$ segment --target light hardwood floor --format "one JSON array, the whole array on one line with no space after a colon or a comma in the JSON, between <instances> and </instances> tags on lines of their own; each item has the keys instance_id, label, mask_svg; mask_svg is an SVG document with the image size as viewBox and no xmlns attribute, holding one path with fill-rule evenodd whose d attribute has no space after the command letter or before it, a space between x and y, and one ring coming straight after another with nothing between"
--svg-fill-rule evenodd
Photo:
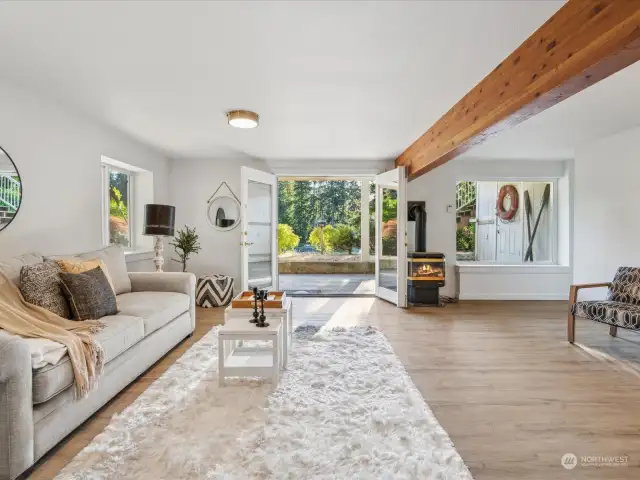
<instances>
[{"instance_id":1,"label":"light hardwood floor","mask_svg":"<svg viewBox=\"0 0 640 480\"><path fill-rule=\"evenodd\" d=\"M640 336L623 330L618 338L610 337L606 326L578 319L576 327L576 346L566 343L566 302L466 302L441 308L400 310L382 301L369 298L300 298L294 300L294 324L311 323L330 326L368 324L380 327L389 339L416 385L455 445L476 479L613 479L640 479ZM125 409L188 348L221 319L222 309L198 309L195 337L182 343L119 395L42 460L29 478L50 479L104 428L112 415ZM581 456L628 456L629 467L579 467L566 471L559 462L565 452Z\"/></svg>"}]
</instances>

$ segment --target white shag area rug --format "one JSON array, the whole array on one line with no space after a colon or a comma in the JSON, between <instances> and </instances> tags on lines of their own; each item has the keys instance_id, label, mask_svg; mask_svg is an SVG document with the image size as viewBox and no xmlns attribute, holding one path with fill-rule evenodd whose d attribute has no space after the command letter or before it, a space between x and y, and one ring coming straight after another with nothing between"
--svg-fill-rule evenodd
<instances>
[{"instance_id":1,"label":"white shag area rug","mask_svg":"<svg viewBox=\"0 0 640 480\"><path fill-rule=\"evenodd\" d=\"M296 331L288 367L276 389L262 379L229 379L226 387L219 388L217 377L217 330L212 330L191 348L122 413L114 416L108 426L55 478L59 480L82 479L184 480L189 479L407 479L470 480L472 476L447 435L425 403L383 334L370 327L317 331L316 327L305 326Z\"/></svg>"}]
</instances>

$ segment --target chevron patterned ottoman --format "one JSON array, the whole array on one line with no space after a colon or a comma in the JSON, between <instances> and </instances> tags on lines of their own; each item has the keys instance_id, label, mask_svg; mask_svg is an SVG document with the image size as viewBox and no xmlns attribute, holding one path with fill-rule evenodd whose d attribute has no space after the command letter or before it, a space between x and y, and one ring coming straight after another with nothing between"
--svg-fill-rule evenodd
<instances>
[{"instance_id":1,"label":"chevron patterned ottoman","mask_svg":"<svg viewBox=\"0 0 640 480\"><path fill-rule=\"evenodd\" d=\"M198 306L209 308L229 305L233 297L234 278L223 275L218 275L212 274L199 277L196 286L196 302Z\"/></svg>"}]
</instances>

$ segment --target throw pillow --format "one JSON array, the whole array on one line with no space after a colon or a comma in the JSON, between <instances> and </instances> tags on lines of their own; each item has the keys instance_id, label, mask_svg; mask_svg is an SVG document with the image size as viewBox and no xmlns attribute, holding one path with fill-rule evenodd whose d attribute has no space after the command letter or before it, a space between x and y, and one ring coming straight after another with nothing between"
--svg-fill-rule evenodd
<instances>
[{"instance_id":1,"label":"throw pillow","mask_svg":"<svg viewBox=\"0 0 640 480\"><path fill-rule=\"evenodd\" d=\"M87 260L73 259L69 259L57 260L57 264L59 265L63 272L70 273L82 273L99 267L102 269L112 289L115 294L115 289L109 272L105 264L101 259L97 258Z\"/></svg>"},{"instance_id":2,"label":"throw pillow","mask_svg":"<svg viewBox=\"0 0 640 480\"><path fill-rule=\"evenodd\" d=\"M131 282L128 274L126 261L124 251L120 245L112 245L100 250L77 255L78 258L84 259L99 258L103 260L106 266L112 281L116 295L124 293L130 293L132 290Z\"/></svg>"},{"instance_id":3,"label":"throw pillow","mask_svg":"<svg viewBox=\"0 0 640 480\"><path fill-rule=\"evenodd\" d=\"M70 311L68 303L63 294L62 290L60 277L61 269L57 263L52 261L47 261L35 264L23 266L20 272L20 289L25 300L29 303L39 306L48 310L63 318L70 318Z\"/></svg>"},{"instance_id":4,"label":"throw pillow","mask_svg":"<svg viewBox=\"0 0 640 480\"><path fill-rule=\"evenodd\" d=\"M106 270L117 295L124 293L130 293L132 290L131 282L128 275L127 266L124 251L120 245L113 245L99 250L73 255L66 255L46 256L44 260L52 260L59 261L63 260L82 261L99 259L103 261L106 266Z\"/></svg>"},{"instance_id":5,"label":"throw pillow","mask_svg":"<svg viewBox=\"0 0 640 480\"><path fill-rule=\"evenodd\" d=\"M82 273L68 273L64 272L60 273L63 289L69 301L70 306L76 320L93 320L101 318L108 315L115 315L117 312L117 304L115 294L102 268L98 267Z\"/></svg>"}]
</instances>

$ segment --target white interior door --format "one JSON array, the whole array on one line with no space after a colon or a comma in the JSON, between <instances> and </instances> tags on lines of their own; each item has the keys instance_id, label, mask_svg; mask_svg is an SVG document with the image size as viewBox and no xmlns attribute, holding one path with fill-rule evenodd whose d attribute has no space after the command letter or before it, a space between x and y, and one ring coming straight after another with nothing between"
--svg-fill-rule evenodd
<instances>
[{"instance_id":1,"label":"white interior door","mask_svg":"<svg viewBox=\"0 0 640 480\"><path fill-rule=\"evenodd\" d=\"M269 173L242 166L241 173L242 230L241 236L242 290L250 290L255 287L270 290L277 290L278 285L277 228L277 177Z\"/></svg>"},{"instance_id":2,"label":"white interior door","mask_svg":"<svg viewBox=\"0 0 640 480\"><path fill-rule=\"evenodd\" d=\"M376 295L381 298L404 308L407 304L406 292L407 286L407 245L406 232L407 226L406 171L404 167L400 167L376 176L375 181L376 188L375 229L376 242L375 255L375 277Z\"/></svg>"}]
</instances>

